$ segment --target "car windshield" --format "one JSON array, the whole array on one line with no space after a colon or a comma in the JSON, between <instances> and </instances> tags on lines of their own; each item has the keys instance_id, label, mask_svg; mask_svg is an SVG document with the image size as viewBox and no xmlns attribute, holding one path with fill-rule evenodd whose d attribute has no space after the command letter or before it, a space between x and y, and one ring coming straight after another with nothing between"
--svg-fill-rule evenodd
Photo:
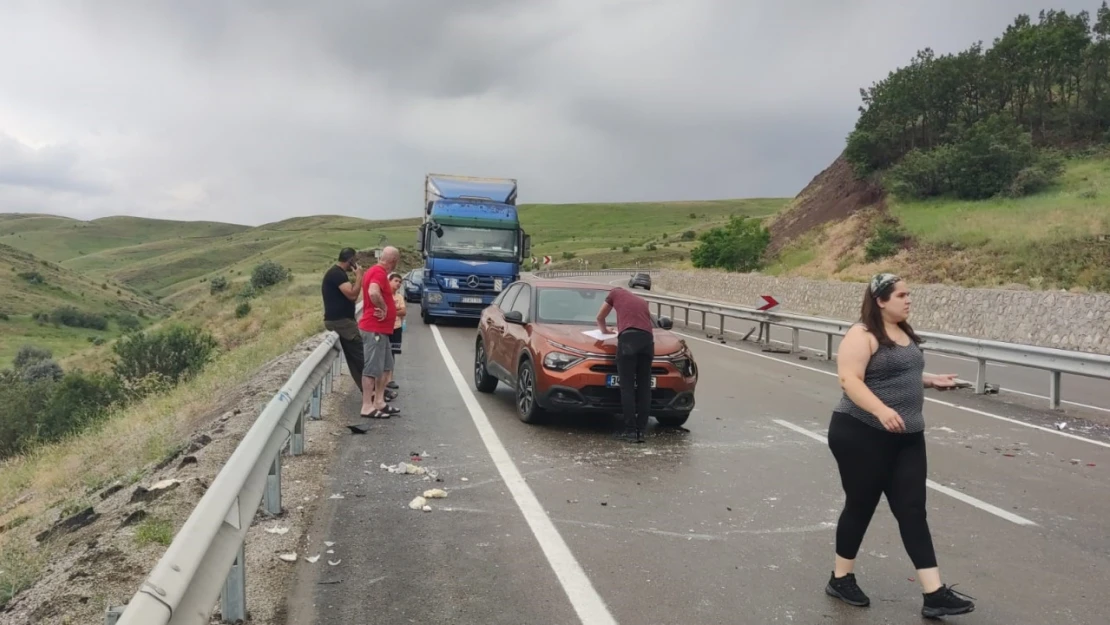
<instances>
[{"instance_id":1,"label":"car windshield","mask_svg":"<svg viewBox=\"0 0 1110 625\"><path fill-rule=\"evenodd\" d=\"M512 260L517 257L517 234L516 230L480 228L457 226L442 226L443 236L433 234L430 238L430 251L434 256L475 259Z\"/></svg>"},{"instance_id":2,"label":"car windshield","mask_svg":"<svg viewBox=\"0 0 1110 625\"><path fill-rule=\"evenodd\" d=\"M554 324L595 325L597 315L608 293L608 290L592 288L551 287L537 289L537 307L536 322ZM611 311L606 320L608 325L612 327L616 325L616 311Z\"/></svg>"}]
</instances>

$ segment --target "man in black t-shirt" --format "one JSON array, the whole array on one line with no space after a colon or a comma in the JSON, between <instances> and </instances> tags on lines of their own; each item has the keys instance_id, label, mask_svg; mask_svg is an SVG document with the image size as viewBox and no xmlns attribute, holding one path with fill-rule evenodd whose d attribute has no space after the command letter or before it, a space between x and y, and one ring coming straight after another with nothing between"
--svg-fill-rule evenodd
<instances>
[{"instance_id":1,"label":"man in black t-shirt","mask_svg":"<svg viewBox=\"0 0 1110 625\"><path fill-rule=\"evenodd\" d=\"M338 334L350 374L361 392L363 365L363 344L357 321L355 317L356 307L355 303L360 294L361 277L355 259L356 251L348 246L339 253L338 262L325 273L322 283L322 292L325 328ZM348 271L355 271L355 282L350 282Z\"/></svg>"}]
</instances>

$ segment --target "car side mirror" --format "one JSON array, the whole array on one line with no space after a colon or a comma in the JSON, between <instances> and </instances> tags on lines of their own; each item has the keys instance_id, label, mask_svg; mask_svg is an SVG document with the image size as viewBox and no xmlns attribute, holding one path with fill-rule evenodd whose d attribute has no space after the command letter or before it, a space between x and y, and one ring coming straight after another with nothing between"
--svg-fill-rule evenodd
<instances>
[{"instance_id":1,"label":"car side mirror","mask_svg":"<svg viewBox=\"0 0 1110 625\"><path fill-rule=\"evenodd\" d=\"M673 322L671 318L667 316L661 316L659 319L659 324L662 329L669 330L673 329Z\"/></svg>"},{"instance_id":2,"label":"car side mirror","mask_svg":"<svg viewBox=\"0 0 1110 625\"><path fill-rule=\"evenodd\" d=\"M505 313L504 317L507 322L517 324L523 324L523 313L519 311L510 311Z\"/></svg>"}]
</instances>

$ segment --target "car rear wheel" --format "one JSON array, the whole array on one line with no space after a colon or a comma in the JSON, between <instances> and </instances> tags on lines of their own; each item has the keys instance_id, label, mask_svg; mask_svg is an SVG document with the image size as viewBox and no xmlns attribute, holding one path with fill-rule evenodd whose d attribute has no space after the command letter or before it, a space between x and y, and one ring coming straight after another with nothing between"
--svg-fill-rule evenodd
<instances>
[{"instance_id":1,"label":"car rear wheel","mask_svg":"<svg viewBox=\"0 0 1110 625\"><path fill-rule=\"evenodd\" d=\"M484 348L484 343L480 337L476 343L475 352L474 377L476 389L480 392L487 393L492 393L496 388L498 381L495 377L489 374L486 366L487 360L487 355Z\"/></svg>"},{"instance_id":2,"label":"car rear wheel","mask_svg":"<svg viewBox=\"0 0 1110 625\"><path fill-rule=\"evenodd\" d=\"M537 423L542 417L543 411L537 404L536 400L537 394L534 368L530 360L524 359L518 367L516 400L518 415L522 422L532 424Z\"/></svg>"},{"instance_id":3,"label":"car rear wheel","mask_svg":"<svg viewBox=\"0 0 1110 625\"><path fill-rule=\"evenodd\" d=\"M683 415L685 416L673 417L656 417L660 425L667 427L678 427L683 426L687 421L690 415Z\"/></svg>"}]
</instances>

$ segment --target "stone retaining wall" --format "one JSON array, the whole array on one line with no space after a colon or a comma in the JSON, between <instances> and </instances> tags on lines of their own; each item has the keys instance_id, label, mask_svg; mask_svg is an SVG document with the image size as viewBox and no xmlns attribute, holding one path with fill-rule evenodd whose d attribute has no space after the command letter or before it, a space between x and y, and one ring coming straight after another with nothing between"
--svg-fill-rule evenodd
<instances>
[{"instance_id":1,"label":"stone retaining wall","mask_svg":"<svg viewBox=\"0 0 1110 625\"><path fill-rule=\"evenodd\" d=\"M1079 294L1056 291L1029 291L994 289L975 289L952 286L911 284L913 304L911 322L916 329L987 339L1106 354L1110 354L1110 294ZM653 290L752 307L758 305L760 295L770 295L780 302L780 310L849 321L857 319L865 287L862 283L830 282L703 270L693 271L660 270L653 273Z\"/></svg>"}]
</instances>

